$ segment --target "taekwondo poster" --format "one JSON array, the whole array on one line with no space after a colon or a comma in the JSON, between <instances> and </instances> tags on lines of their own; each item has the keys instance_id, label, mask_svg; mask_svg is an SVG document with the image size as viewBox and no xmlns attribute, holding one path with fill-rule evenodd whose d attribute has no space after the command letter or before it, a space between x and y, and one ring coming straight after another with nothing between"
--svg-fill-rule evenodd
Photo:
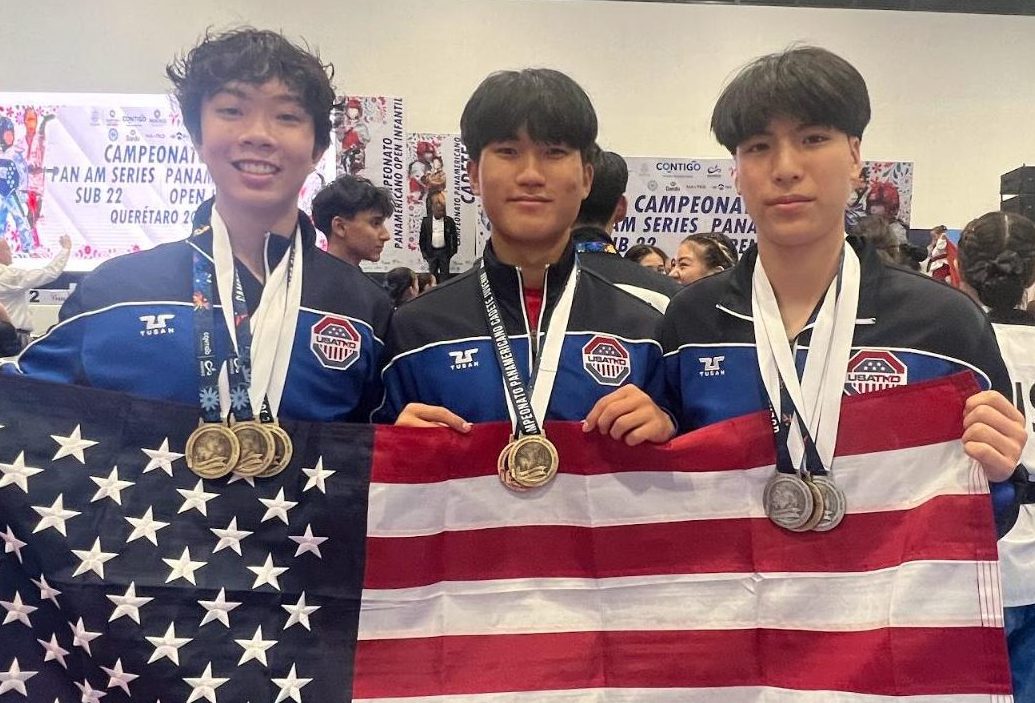
<instances>
[{"instance_id":1,"label":"taekwondo poster","mask_svg":"<svg viewBox=\"0 0 1035 703\"><path fill-rule=\"evenodd\" d=\"M198 159L174 99L166 95L0 93L0 225L19 265L47 262L58 251L58 237L67 233L74 246L67 270L88 271L105 259L187 237L195 208L215 192L206 168ZM300 192L300 203L305 209L321 186L335 175L335 151L329 149Z\"/></svg>"},{"instance_id":2,"label":"taekwondo poster","mask_svg":"<svg viewBox=\"0 0 1035 703\"><path fill-rule=\"evenodd\" d=\"M480 203L471 190L467 170L468 157L458 134L413 133L408 135L406 212L407 230L404 246L390 250L386 245L381 261L386 270L396 266L405 266L422 271L428 270L419 250L419 237L422 219L430 213L429 197L442 190L446 196L446 214L454 219L459 236L459 250L450 262L450 269L454 274L468 269L480 255L490 227L481 209Z\"/></svg>"},{"instance_id":3,"label":"taekwondo poster","mask_svg":"<svg viewBox=\"0 0 1035 703\"><path fill-rule=\"evenodd\" d=\"M732 238L742 253L756 240L756 229L734 185L734 163L732 159L694 159L646 157L626 158L629 170L629 181L626 193L628 209L625 219L616 225L614 238L620 254L635 244L649 244L659 247L672 257L681 242L689 234L719 232ZM865 162L861 177L846 207L846 222L852 223L865 214L884 214L894 220L904 237L909 225L913 171L912 162Z\"/></svg>"},{"instance_id":4,"label":"taekwondo poster","mask_svg":"<svg viewBox=\"0 0 1035 703\"><path fill-rule=\"evenodd\" d=\"M385 224L391 235L391 241L386 246L381 261L375 264L364 262L363 269L385 271L392 267L384 265L389 253L405 241L404 230L405 162L406 138L404 127L404 102L402 98L385 96L340 96L332 111L332 124L334 132L335 172L337 176L347 174L365 178L390 192L395 210Z\"/></svg>"}]
</instances>

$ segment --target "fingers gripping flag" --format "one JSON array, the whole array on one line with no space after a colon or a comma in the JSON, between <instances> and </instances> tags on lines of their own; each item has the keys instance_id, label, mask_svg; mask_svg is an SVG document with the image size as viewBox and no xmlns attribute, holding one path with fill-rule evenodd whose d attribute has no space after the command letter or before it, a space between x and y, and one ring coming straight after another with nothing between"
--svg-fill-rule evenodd
<instances>
[{"instance_id":1,"label":"fingers gripping flag","mask_svg":"<svg viewBox=\"0 0 1035 703\"><path fill-rule=\"evenodd\" d=\"M295 459L274 479L198 481L180 457L197 411L91 390L0 378L0 700L279 703L283 701L590 701L662 703L692 701L1009 701L992 517L983 478L958 445L963 399L974 387L958 379L871 394L846 401L834 476L849 497L849 516L827 534L782 532L762 516L760 495L774 461L768 419L761 415L737 419L681 438L670 446L631 449L562 424L549 427L562 461L559 477L544 489L516 495L498 483L495 460L508 431L502 426L480 426L471 433L286 423L295 441Z\"/></svg>"}]
</instances>

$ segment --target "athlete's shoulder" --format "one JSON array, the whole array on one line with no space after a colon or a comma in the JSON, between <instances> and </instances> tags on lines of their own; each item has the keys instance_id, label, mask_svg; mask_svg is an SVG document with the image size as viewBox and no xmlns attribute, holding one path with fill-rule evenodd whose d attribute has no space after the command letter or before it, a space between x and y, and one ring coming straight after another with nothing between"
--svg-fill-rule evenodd
<instances>
[{"instance_id":1,"label":"athlete's shoulder","mask_svg":"<svg viewBox=\"0 0 1035 703\"><path fill-rule=\"evenodd\" d=\"M78 285L73 295L78 299L81 310L95 309L126 302L181 301L189 299L192 288L192 248L186 239L173 242L161 244L147 250L118 256L101 264Z\"/></svg>"}]
</instances>

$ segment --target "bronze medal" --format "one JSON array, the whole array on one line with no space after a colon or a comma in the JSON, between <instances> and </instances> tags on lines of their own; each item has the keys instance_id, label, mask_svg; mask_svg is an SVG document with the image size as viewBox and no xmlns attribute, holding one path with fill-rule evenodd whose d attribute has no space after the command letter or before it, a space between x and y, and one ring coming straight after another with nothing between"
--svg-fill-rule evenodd
<instances>
[{"instance_id":1,"label":"bronze medal","mask_svg":"<svg viewBox=\"0 0 1035 703\"><path fill-rule=\"evenodd\" d=\"M782 528L796 532L812 518L815 505L814 494L807 484L796 474L776 472L767 483L763 493L763 506L766 514L772 522Z\"/></svg>"},{"instance_id":2,"label":"bronze medal","mask_svg":"<svg viewBox=\"0 0 1035 703\"><path fill-rule=\"evenodd\" d=\"M185 451L187 465L196 474L206 479L217 479L229 474L239 459L241 448L237 436L224 424L217 422L200 424L188 438Z\"/></svg>"},{"instance_id":3,"label":"bronze medal","mask_svg":"<svg viewBox=\"0 0 1035 703\"><path fill-rule=\"evenodd\" d=\"M293 443L288 433L275 421L271 423L264 423L263 427L268 431L274 442L274 456L269 467L257 476L260 478L268 478L277 475L287 467L291 460L293 453Z\"/></svg>"},{"instance_id":4,"label":"bronze medal","mask_svg":"<svg viewBox=\"0 0 1035 703\"><path fill-rule=\"evenodd\" d=\"M234 473L244 477L255 477L259 475L270 467L275 454L275 442L269 431L260 423L254 420L234 423L230 428L240 443L240 454L237 462L232 469Z\"/></svg>"},{"instance_id":5,"label":"bronze medal","mask_svg":"<svg viewBox=\"0 0 1035 703\"><path fill-rule=\"evenodd\" d=\"M812 481L823 497L823 514L817 525L811 529L819 532L823 532L831 530L840 524L846 513L847 501L845 494L830 476L815 476Z\"/></svg>"},{"instance_id":6,"label":"bronze medal","mask_svg":"<svg viewBox=\"0 0 1035 703\"><path fill-rule=\"evenodd\" d=\"M824 500L822 492L815 484L811 476L809 476L802 481L812 496L813 502L812 510L808 517L807 521L800 527L792 530L798 532L804 532L813 530L819 524L823 517L824 513Z\"/></svg>"},{"instance_id":7,"label":"bronze medal","mask_svg":"<svg viewBox=\"0 0 1035 703\"><path fill-rule=\"evenodd\" d=\"M498 458L497 465L498 475L500 480L506 488L518 492L523 492L528 490L515 482L508 466L509 457L515 441L510 440L501 451Z\"/></svg>"},{"instance_id":8,"label":"bronze medal","mask_svg":"<svg viewBox=\"0 0 1035 703\"><path fill-rule=\"evenodd\" d=\"M556 475L559 465L559 458L555 446L542 434L523 436L513 443L506 462L509 472L515 483L525 488L537 488L550 482Z\"/></svg>"}]
</instances>

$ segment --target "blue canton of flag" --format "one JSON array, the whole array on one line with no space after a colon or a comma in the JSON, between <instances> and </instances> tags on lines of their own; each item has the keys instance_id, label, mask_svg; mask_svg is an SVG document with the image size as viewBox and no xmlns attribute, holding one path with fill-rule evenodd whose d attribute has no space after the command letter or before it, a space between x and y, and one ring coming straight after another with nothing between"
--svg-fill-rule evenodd
<instances>
[{"instance_id":1,"label":"blue canton of flag","mask_svg":"<svg viewBox=\"0 0 1035 703\"><path fill-rule=\"evenodd\" d=\"M326 702L350 700L362 578L372 429L364 426L283 424L296 443L291 465L276 478L202 480L187 468L182 454L188 435L198 424L198 409L143 400L109 392L0 377L0 700L37 702L234 703Z\"/></svg>"}]
</instances>

